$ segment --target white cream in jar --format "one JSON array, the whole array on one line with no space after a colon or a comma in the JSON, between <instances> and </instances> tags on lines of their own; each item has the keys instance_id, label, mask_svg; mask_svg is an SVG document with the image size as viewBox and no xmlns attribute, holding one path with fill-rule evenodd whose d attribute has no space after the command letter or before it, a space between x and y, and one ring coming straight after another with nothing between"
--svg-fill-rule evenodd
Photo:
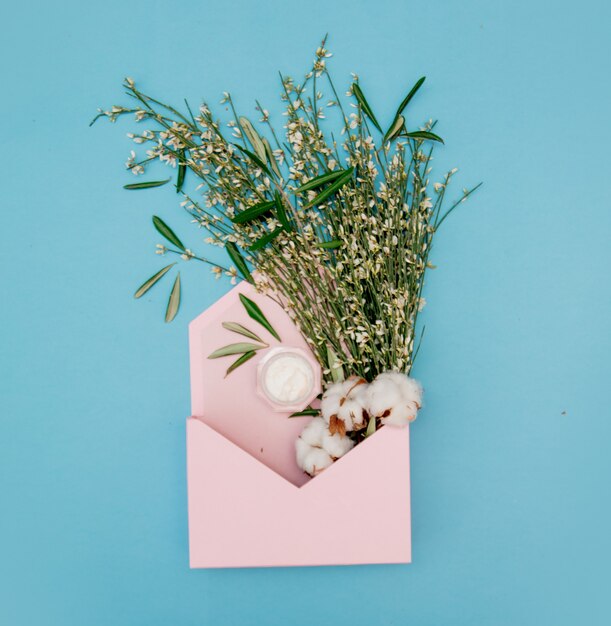
<instances>
[{"instance_id":1,"label":"white cream in jar","mask_svg":"<svg viewBox=\"0 0 611 626\"><path fill-rule=\"evenodd\" d=\"M291 407L306 401L311 397L316 383L314 370L310 359L300 349L278 348L271 351L259 364L258 377L258 389L271 403L280 407Z\"/></svg>"}]
</instances>

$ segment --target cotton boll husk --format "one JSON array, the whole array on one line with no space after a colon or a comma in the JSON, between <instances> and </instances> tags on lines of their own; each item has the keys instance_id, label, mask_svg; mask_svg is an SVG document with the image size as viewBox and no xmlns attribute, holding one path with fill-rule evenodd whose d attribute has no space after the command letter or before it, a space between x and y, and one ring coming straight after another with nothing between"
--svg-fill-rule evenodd
<instances>
[{"instance_id":1,"label":"cotton boll husk","mask_svg":"<svg viewBox=\"0 0 611 626\"><path fill-rule=\"evenodd\" d=\"M333 463L333 460L327 452L321 448L315 447L311 447L309 452L304 456L302 468L305 472L312 476L316 475L328 467Z\"/></svg>"},{"instance_id":2,"label":"cotton boll husk","mask_svg":"<svg viewBox=\"0 0 611 626\"><path fill-rule=\"evenodd\" d=\"M322 440L322 447L332 458L337 459L341 457L354 447L354 442L349 436L342 436L338 433L332 435L327 431Z\"/></svg>"},{"instance_id":3,"label":"cotton boll husk","mask_svg":"<svg viewBox=\"0 0 611 626\"><path fill-rule=\"evenodd\" d=\"M311 446L321 446L323 435L328 432L327 423L320 417L314 417L304 428L300 436L300 437Z\"/></svg>"}]
</instances>

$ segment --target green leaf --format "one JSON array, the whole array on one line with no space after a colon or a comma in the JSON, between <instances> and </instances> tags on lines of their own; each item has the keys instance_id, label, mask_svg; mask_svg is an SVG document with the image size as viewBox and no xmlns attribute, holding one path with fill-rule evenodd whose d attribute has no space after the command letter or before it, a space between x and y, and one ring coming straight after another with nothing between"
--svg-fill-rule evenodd
<instances>
[{"instance_id":1,"label":"green leaf","mask_svg":"<svg viewBox=\"0 0 611 626\"><path fill-rule=\"evenodd\" d=\"M281 341L280 337L264 315L259 306L254 302L242 294L240 294L239 297L249 316L263 327L279 341Z\"/></svg>"},{"instance_id":2,"label":"green leaf","mask_svg":"<svg viewBox=\"0 0 611 626\"><path fill-rule=\"evenodd\" d=\"M275 201L264 201L256 204L235 215L231 218L231 222L240 224L249 222L264 214L269 212L275 205Z\"/></svg>"},{"instance_id":3,"label":"green leaf","mask_svg":"<svg viewBox=\"0 0 611 626\"><path fill-rule=\"evenodd\" d=\"M268 346L265 345L261 345L244 342L238 343L230 344L219 349L210 354L207 358L210 359L215 359L237 354L246 353L252 351L256 351Z\"/></svg>"},{"instance_id":4,"label":"green leaf","mask_svg":"<svg viewBox=\"0 0 611 626\"><path fill-rule=\"evenodd\" d=\"M177 180L176 187L176 192L179 193L181 192L184 183L186 172L187 167L184 162L186 154L184 149L182 149L180 155L180 162L178 168Z\"/></svg>"},{"instance_id":5,"label":"green leaf","mask_svg":"<svg viewBox=\"0 0 611 626\"><path fill-rule=\"evenodd\" d=\"M242 325L238 323L232 322L223 322L222 325L224 328L231 331L242 335L259 342L264 343L262 339L254 333Z\"/></svg>"},{"instance_id":6,"label":"green leaf","mask_svg":"<svg viewBox=\"0 0 611 626\"><path fill-rule=\"evenodd\" d=\"M243 364L252 358L257 353L254 351L250 351L243 354L235 361L230 366L227 370L225 376L227 376L236 369Z\"/></svg>"},{"instance_id":7,"label":"green leaf","mask_svg":"<svg viewBox=\"0 0 611 626\"><path fill-rule=\"evenodd\" d=\"M184 246L177 236L163 220L157 216L153 216L152 220L155 228L165 239L183 251L186 250Z\"/></svg>"},{"instance_id":8,"label":"green leaf","mask_svg":"<svg viewBox=\"0 0 611 626\"><path fill-rule=\"evenodd\" d=\"M377 129L381 132L383 132L368 103L359 85L355 82L352 86L352 91L361 107L361 108Z\"/></svg>"},{"instance_id":9,"label":"green leaf","mask_svg":"<svg viewBox=\"0 0 611 626\"><path fill-rule=\"evenodd\" d=\"M250 121L245 117L240 117L239 122L246 136L258 157L263 161L266 159L266 152L265 147L260 137Z\"/></svg>"},{"instance_id":10,"label":"green leaf","mask_svg":"<svg viewBox=\"0 0 611 626\"><path fill-rule=\"evenodd\" d=\"M404 127L405 123L405 119L402 115L398 115L391 126L388 130L384 137L383 144L396 138Z\"/></svg>"},{"instance_id":11,"label":"green leaf","mask_svg":"<svg viewBox=\"0 0 611 626\"><path fill-rule=\"evenodd\" d=\"M327 346L327 360L332 378L333 382L336 383L343 382L345 379L344 371L334 350L329 346Z\"/></svg>"},{"instance_id":12,"label":"green leaf","mask_svg":"<svg viewBox=\"0 0 611 626\"><path fill-rule=\"evenodd\" d=\"M250 283L254 285L254 280L249 270L247 265L238 248L235 243L231 242L227 242L225 246L228 254L235 265L237 269L245 280Z\"/></svg>"},{"instance_id":13,"label":"green leaf","mask_svg":"<svg viewBox=\"0 0 611 626\"><path fill-rule=\"evenodd\" d=\"M401 115L411 100L424 82L426 77L421 77L415 84L401 103L396 113L392 124L391 125L384 138L384 144L387 141L391 141L396 137L395 133L405 122L404 118ZM404 120L401 124L399 118Z\"/></svg>"},{"instance_id":14,"label":"green leaf","mask_svg":"<svg viewBox=\"0 0 611 626\"><path fill-rule=\"evenodd\" d=\"M365 433L365 437L368 437L372 435L376 430L376 419L373 415L372 417L370 417L368 425Z\"/></svg>"},{"instance_id":15,"label":"green leaf","mask_svg":"<svg viewBox=\"0 0 611 626\"><path fill-rule=\"evenodd\" d=\"M340 240L330 240L332 241L320 242L322 243L317 243L316 246L325 249L334 249L338 248L344 243Z\"/></svg>"},{"instance_id":16,"label":"green leaf","mask_svg":"<svg viewBox=\"0 0 611 626\"><path fill-rule=\"evenodd\" d=\"M280 234L285 229L282 227L278 227L273 231L266 234L249 246L249 250L253 252L263 248Z\"/></svg>"},{"instance_id":17,"label":"green leaf","mask_svg":"<svg viewBox=\"0 0 611 626\"><path fill-rule=\"evenodd\" d=\"M416 139L437 141L443 144L444 142L442 138L435 134L429 131L413 131L411 132L403 133L402 137L403 136Z\"/></svg>"},{"instance_id":18,"label":"green leaf","mask_svg":"<svg viewBox=\"0 0 611 626\"><path fill-rule=\"evenodd\" d=\"M171 179L169 178L164 180L158 181L150 181L137 183L129 184L124 185L123 188L127 190L134 190L147 189L162 186L168 183Z\"/></svg>"},{"instance_id":19,"label":"green leaf","mask_svg":"<svg viewBox=\"0 0 611 626\"><path fill-rule=\"evenodd\" d=\"M354 167L351 167L340 177L306 205L302 208L305 210L310 208L323 202L332 195L334 194L342 187L351 180L354 171Z\"/></svg>"},{"instance_id":20,"label":"green leaf","mask_svg":"<svg viewBox=\"0 0 611 626\"><path fill-rule=\"evenodd\" d=\"M172 321L175 317L178 312L180 306L181 296L181 290L180 273L178 273L174 282L169 298L165 316L165 322L168 323Z\"/></svg>"},{"instance_id":21,"label":"green leaf","mask_svg":"<svg viewBox=\"0 0 611 626\"><path fill-rule=\"evenodd\" d=\"M278 191L275 191L274 198L276 209L276 215L281 224L286 231L292 231L293 227L285 211L284 205L281 197Z\"/></svg>"},{"instance_id":22,"label":"green leaf","mask_svg":"<svg viewBox=\"0 0 611 626\"><path fill-rule=\"evenodd\" d=\"M312 179L291 192L294 194L300 194L320 187L335 180L343 175L347 170L342 169L330 172L329 172L316 177Z\"/></svg>"},{"instance_id":23,"label":"green leaf","mask_svg":"<svg viewBox=\"0 0 611 626\"><path fill-rule=\"evenodd\" d=\"M271 177L271 172L265 163L255 154L245 148L242 147L237 144L231 144L247 156L257 165L265 172Z\"/></svg>"},{"instance_id":24,"label":"green leaf","mask_svg":"<svg viewBox=\"0 0 611 626\"><path fill-rule=\"evenodd\" d=\"M275 174L280 178L282 177L278 164L270 144L266 138L262 139L264 145L267 158L267 160Z\"/></svg>"},{"instance_id":25,"label":"green leaf","mask_svg":"<svg viewBox=\"0 0 611 626\"><path fill-rule=\"evenodd\" d=\"M289 415L289 418L306 416L318 416L320 415L320 411L321 410L308 408L309 409L305 409L302 411L296 412Z\"/></svg>"},{"instance_id":26,"label":"green leaf","mask_svg":"<svg viewBox=\"0 0 611 626\"><path fill-rule=\"evenodd\" d=\"M159 271L142 284L136 291L133 298L139 298L143 295L155 285L176 263L171 264L166 266Z\"/></svg>"},{"instance_id":27,"label":"green leaf","mask_svg":"<svg viewBox=\"0 0 611 626\"><path fill-rule=\"evenodd\" d=\"M424 82L426 78L423 76L418 80L404 99L401 103L398 109L395 118L402 114L404 110L407 106L413 97L420 88Z\"/></svg>"}]
</instances>

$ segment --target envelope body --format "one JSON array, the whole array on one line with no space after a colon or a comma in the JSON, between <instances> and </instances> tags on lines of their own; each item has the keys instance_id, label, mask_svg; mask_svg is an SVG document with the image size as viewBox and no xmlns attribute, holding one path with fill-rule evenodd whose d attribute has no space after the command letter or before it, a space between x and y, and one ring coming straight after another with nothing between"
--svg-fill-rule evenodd
<instances>
[{"instance_id":1,"label":"envelope body","mask_svg":"<svg viewBox=\"0 0 611 626\"><path fill-rule=\"evenodd\" d=\"M287 480L217 432L200 419L192 417L187 420L187 442L190 566L194 568L337 565L380 563L407 563L411 561L409 470L409 430L385 426L314 478L299 487Z\"/></svg>"}]
</instances>

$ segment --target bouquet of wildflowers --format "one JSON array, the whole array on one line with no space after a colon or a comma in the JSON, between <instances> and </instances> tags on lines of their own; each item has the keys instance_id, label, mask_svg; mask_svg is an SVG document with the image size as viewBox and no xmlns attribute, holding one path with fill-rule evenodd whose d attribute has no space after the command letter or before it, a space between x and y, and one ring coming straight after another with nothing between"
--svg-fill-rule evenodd
<instances>
[{"instance_id":1,"label":"bouquet of wildflowers","mask_svg":"<svg viewBox=\"0 0 611 626\"><path fill-rule=\"evenodd\" d=\"M157 252L210 264L215 275L245 280L281 305L299 328L322 368L325 390L319 407L305 410L314 416L297 442L297 461L304 470L314 476L383 424L401 426L414 419L423 399L420 385L409 376L423 334L416 336L418 315L425 303L422 293L434 236L448 215L476 189L464 190L448 208L443 204L455 168L433 183L430 177L434 147L443 143L432 120L416 128L407 115L408 106L424 83L424 76L409 90L389 124L382 126L365 96L357 75L343 99L338 93L326 65L330 54L323 42L316 52L312 67L301 82L281 76L285 121L274 126L266 109L257 101L255 119L239 115L229 92L221 99L232 118L221 124L205 102L194 112L185 100L184 112L143 93L129 77L124 85L132 101L131 106L115 106L98 114L113 121L128 114L147 129L129 135L145 152L132 151L126 165L136 177L144 175L150 162L160 161L177 170L175 186L194 223L206 231L206 243L226 249L226 267L188 250L170 227L155 215L152 222L166 241ZM179 273L173 282L165 318L171 321L179 309L181 286ZM138 298L176 267L174 263L164 267L137 289ZM170 179L132 183L128 189L145 189L169 183ZM186 192L185 181L193 176L199 184L193 193ZM237 361L245 362L257 350L250 344Z\"/></svg>"}]
</instances>

